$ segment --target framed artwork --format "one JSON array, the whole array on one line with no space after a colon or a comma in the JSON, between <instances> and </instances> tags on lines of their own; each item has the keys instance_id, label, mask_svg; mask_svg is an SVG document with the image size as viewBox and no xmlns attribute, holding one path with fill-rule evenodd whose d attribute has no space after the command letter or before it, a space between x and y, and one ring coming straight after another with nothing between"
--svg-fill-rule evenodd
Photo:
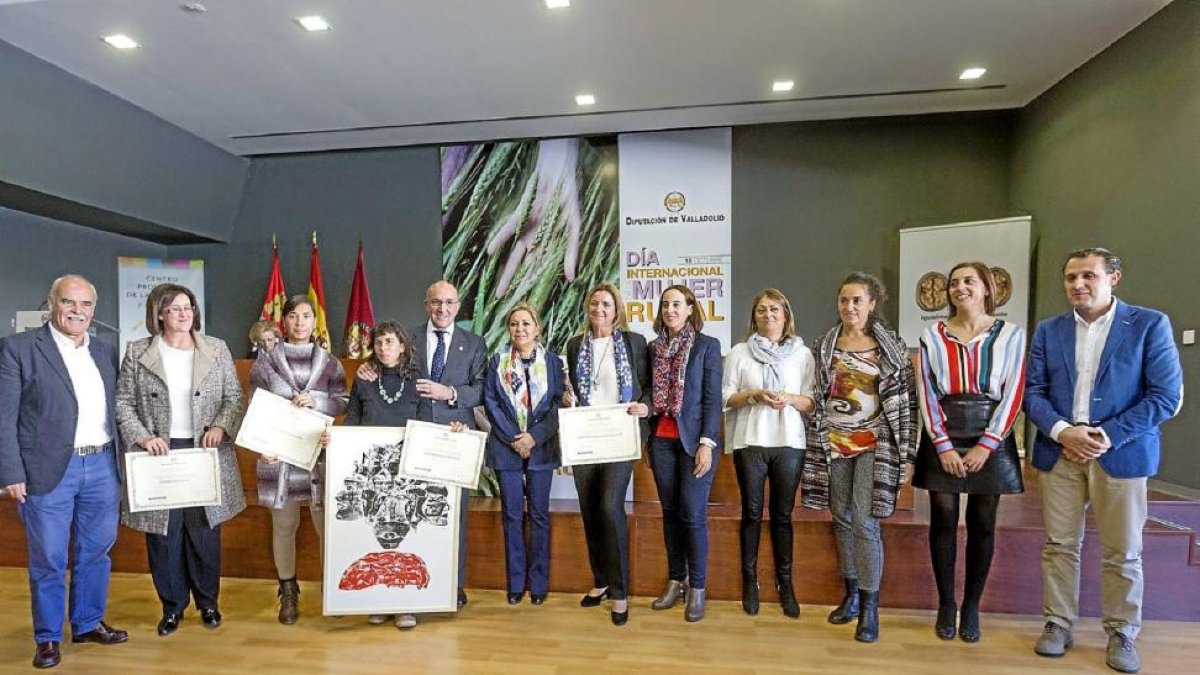
<instances>
[{"instance_id":1,"label":"framed artwork","mask_svg":"<svg viewBox=\"0 0 1200 675\"><path fill-rule=\"evenodd\" d=\"M388 614L456 611L458 526L460 490L431 483L403 478L398 475L404 432L402 427L336 427L330 429L331 438L326 454L323 610L325 615Z\"/></svg>"}]
</instances>

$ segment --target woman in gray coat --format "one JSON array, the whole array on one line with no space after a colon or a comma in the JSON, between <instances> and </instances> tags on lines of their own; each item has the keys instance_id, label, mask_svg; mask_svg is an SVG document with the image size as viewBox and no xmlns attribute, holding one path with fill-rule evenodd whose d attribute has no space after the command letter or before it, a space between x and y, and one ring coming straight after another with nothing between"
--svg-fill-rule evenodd
<instances>
[{"instance_id":1,"label":"woman in gray coat","mask_svg":"<svg viewBox=\"0 0 1200 675\"><path fill-rule=\"evenodd\" d=\"M230 352L223 341L199 334L200 318L195 296L188 288L173 284L162 284L153 288L146 301L146 326L152 336L129 343L119 374L116 408L123 452L145 451L155 455L167 455L172 448L218 447L222 495L221 505L131 513L127 502L122 505L122 524L146 533L149 568L164 611L157 633L164 637L176 631L192 595L206 627L215 629L221 622L218 601L220 574L220 525L246 507L233 442L242 414L242 391Z\"/></svg>"}]
</instances>

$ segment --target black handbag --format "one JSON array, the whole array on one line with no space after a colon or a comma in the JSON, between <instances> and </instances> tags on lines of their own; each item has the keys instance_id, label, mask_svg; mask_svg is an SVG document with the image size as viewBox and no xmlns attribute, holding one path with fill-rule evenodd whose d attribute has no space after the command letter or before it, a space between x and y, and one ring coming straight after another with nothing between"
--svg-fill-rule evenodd
<instances>
[{"instance_id":1,"label":"black handbag","mask_svg":"<svg viewBox=\"0 0 1200 675\"><path fill-rule=\"evenodd\" d=\"M957 448L971 449L977 443L991 421L998 402L983 394L961 394L944 396L939 403L945 416L947 434Z\"/></svg>"}]
</instances>

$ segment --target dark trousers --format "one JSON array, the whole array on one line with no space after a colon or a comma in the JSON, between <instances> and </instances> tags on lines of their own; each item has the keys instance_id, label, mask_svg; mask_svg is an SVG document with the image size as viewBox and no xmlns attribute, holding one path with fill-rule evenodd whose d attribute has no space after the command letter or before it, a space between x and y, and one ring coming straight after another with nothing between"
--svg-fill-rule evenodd
<instances>
[{"instance_id":1,"label":"dark trousers","mask_svg":"<svg viewBox=\"0 0 1200 675\"><path fill-rule=\"evenodd\" d=\"M705 589L708 546L707 503L719 457L714 454L711 469L699 479L694 476L694 458L687 454L680 440L652 437L649 449L653 473L662 510L664 539L667 555L669 579L679 581L686 581L691 588Z\"/></svg>"},{"instance_id":2,"label":"dark trousers","mask_svg":"<svg viewBox=\"0 0 1200 675\"><path fill-rule=\"evenodd\" d=\"M739 537L743 578L756 579L764 496L764 485L770 481L769 525L777 580L790 580L792 576L793 533L792 514L802 469L802 451L787 447L767 448L751 446L734 451L733 457L741 498L742 507Z\"/></svg>"},{"instance_id":3,"label":"dark trousers","mask_svg":"<svg viewBox=\"0 0 1200 675\"><path fill-rule=\"evenodd\" d=\"M622 600L627 598L629 561L628 523L625 508L625 498L634 468L633 461L573 466L573 476L578 496L591 569L595 588L608 588L611 599Z\"/></svg>"},{"instance_id":4,"label":"dark trousers","mask_svg":"<svg viewBox=\"0 0 1200 675\"><path fill-rule=\"evenodd\" d=\"M24 503L16 505L25 530L28 549L28 567L35 642L62 641L63 619L68 610L72 634L77 635L94 630L105 614L111 565L109 552L116 540L121 495L114 450L110 447L106 452L87 456L72 455L62 480L50 492L40 495L28 495ZM67 570L69 552L71 570L68 595Z\"/></svg>"},{"instance_id":5,"label":"dark trousers","mask_svg":"<svg viewBox=\"0 0 1200 675\"><path fill-rule=\"evenodd\" d=\"M524 469L520 470L497 470L502 509L502 521L505 546L505 561L508 593L520 593L528 589L532 594L548 594L550 546L550 527L549 506L553 469ZM528 508L530 533L528 551L526 547L524 528L526 504Z\"/></svg>"},{"instance_id":6,"label":"dark trousers","mask_svg":"<svg viewBox=\"0 0 1200 675\"><path fill-rule=\"evenodd\" d=\"M468 518L470 490L461 488L459 512L458 578L458 590L462 590L466 587L467 571Z\"/></svg>"},{"instance_id":7,"label":"dark trousers","mask_svg":"<svg viewBox=\"0 0 1200 675\"><path fill-rule=\"evenodd\" d=\"M180 614L188 607L190 596L194 596L197 608L204 609L217 607L220 582L221 560L220 526L209 527L203 506L183 509L172 509L168 515L168 527L165 535L146 533L146 539L149 567L154 585L165 613ZM172 438L169 445L173 449L194 447L193 440Z\"/></svg>"}]
</instances>

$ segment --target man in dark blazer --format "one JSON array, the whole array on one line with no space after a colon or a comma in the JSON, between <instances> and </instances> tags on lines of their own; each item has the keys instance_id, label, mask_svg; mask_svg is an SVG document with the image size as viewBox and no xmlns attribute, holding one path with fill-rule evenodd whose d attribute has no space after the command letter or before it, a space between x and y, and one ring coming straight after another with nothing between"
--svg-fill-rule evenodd
<instances>
[{"instance_id":1,"label":"man in dark blazer","mask_svg":"<svg viewBox=\"0 0 1200 675\"><path fill-rule=\"evenodd\" d=\"M487 360L485 344L481 337L456 326L454 322L460 307L458 290L445 280L433 283L427 290L423 308L430 320L411 331L415 361L420 375L415 387L421 399L417 409L416 419L441 424L458 421L470 428L476 428L474 409L482 403L485 364ZM463 489L459 517L458 606L463 607L467 602L465 591L468 530L468 491Z\"/></svg>"},{"instance_id":2,"label":"man in dark blazer","mask_svg":"<svg viewBox=\"0 0 1200 675\"><path fill-rule=\"evenodd\" d=\"M117 356L113 348L87 335L95 311L96 291L85 278L71 274L55 280L49 292L50 324L0 340L0 485L15 502L26 533L36 651L32 665L45 669L59 664L63 619L66 612L66 570L72 535L70 594L70 620L73 643L115 644L127 641L128 634L103 622L111 564L109 552L116 539L120 499L116 452L115 400Z\"/></svg>"},{"instance_id":3,"label":"man in dark blazer","mask_svg":"<svg viewBox=\"0 0 1200 675\"><path fill-rule=\"evenodd\" d=\"M1090 504L1102 544L1101 609L1108 638L1106 662L1120 672L1137 672L1141 665L1134 643L1141 626L1142 582L1142 530L1147 517L1147 478L1157 472L1160 452L1160 425L1178 413L1182 400L1182 372L1169 318L1157 310L1122 303L1111 293L1122 277L1121 260L1107 249L1093 248L1071 252L1063 268L1064 287L1073 310L1038 324L1028 360L1025 410L1038 429L1033 451L1033 464L1037 468L1046 534L1042 560L1045 625L1034 651L1042 656L1061 656L1073 645L1072 627L1077 617L1080 559L1086 512Z\"/></svg>"}]
</instances>

